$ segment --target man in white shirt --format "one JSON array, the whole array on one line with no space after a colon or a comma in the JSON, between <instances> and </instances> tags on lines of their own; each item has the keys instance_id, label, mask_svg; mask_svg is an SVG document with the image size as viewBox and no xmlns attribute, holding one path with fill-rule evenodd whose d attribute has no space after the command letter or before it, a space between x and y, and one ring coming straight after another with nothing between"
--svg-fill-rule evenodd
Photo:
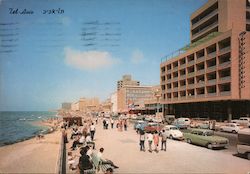
<instances>
[{"instance_id":1,"label":"man in white shirt","mask_svg":"<svg viewBox=\"0 0 250 174\"><path fill-rule=\"evenodd\" d=\"M115 168L120 168L118 166L114 165L114 164L111 160L105 159L103 157L104 148L100 148L99 153L98 151L97 156L100 160L102 164L109 164Z\"/></svg>"},{"instance_id":2,"label":"man in white shirt","mask_svg":"<svg viewBox=\"0 0 250 174\"><path fill-rule=\"evenodd\" d=\"M86 140L85 140L87 144L87 145L92 144L93 145L93 149L95 149L95 142L91 140L91 138L90 134L87 134Z\"/></svg>"},{"instance_id":3,"label":"man in white shirt","mask_svg":"<svg viewBox=\"0 0 250 174\"><path fill-rule=\"evenodd\" d=\"M152 145L153 139L153 135L150 131L147 135L147 138L149 146L149 152L152 152Z\"/></svg>"}]
</instances>

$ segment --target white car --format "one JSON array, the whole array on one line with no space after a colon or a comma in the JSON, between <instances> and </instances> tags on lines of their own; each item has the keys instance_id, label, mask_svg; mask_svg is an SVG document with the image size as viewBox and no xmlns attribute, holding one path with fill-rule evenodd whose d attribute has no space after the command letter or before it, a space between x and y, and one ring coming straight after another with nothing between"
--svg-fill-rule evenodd
<instances>
[{"instance_id":1,"label":"white car","mask_svg":"<svg viewBox=\"0 0 250 174\"><path fill-rule=\"evenodd\" d=\"M248 125L250 122L250 118L248 117L241 117L237 120L238 119L232 120L230 121L233 123L235 123L243 125Z\"/></svg>"},{"instance_id":2,"label":"white car","mask_svg":"<svg viewBox=\"0 0 250 174\"><path fill-rule=\"evenodd\" d=\"M235 123L229 123L225 125L220 127L220 130L223 131L227 132L238 133L238 132L241 128L239 124Z\"/></svg>"},{"instance_id":3,"label":"white car","mask_svg":"<svg viewBox=\"0 0 250 174\"><path fill-rule=\"evenodd\" d=\"M167 125L162 129L164 129L166 133L168 138L173 139L183 140L184 138L183 133L175 126L171 125Z\"/></svg>"}]
</instances>

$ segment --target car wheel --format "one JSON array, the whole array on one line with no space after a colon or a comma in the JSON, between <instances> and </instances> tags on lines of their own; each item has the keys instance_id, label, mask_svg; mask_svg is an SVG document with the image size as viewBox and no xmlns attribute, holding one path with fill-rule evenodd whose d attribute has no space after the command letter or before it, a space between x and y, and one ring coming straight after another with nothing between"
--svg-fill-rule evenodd
<instances>
[{"instance_id":1,"label":"car wheel","mask_svg":"<svg viewBox=\"0 0 250 174\"><path fill-rule=\"evenodd\" d=\"M188 138L187 141L187 143L191 144L191 142L192 144L191 139Z\"/></svg>"},{"instance_id":2,"label":"car wheel","mask_svg":"<svg viewBox=\"0 0 250 174\"><path fill-rule=\"evenodd\" d=\"M247 153L247 159L250 160L250 153Z\"/></svg>"},{"instance_id":3,"label":"car wheel","mask_svg":"<svg viewBox=\"0 0 250 174\"><path fill-rule=\"evenodd\" d=\"M171 134L169 138L172 139L173 139L173 136Z\"/></svg>"},{"instance_id":4,"label":"car wheel","mask_svg":"<svg viewBox=\"0 0 250 174\"><path fill-rule=\"evenodd\" d=\"M238 133L234 130L232 130L232 133Z\"/></svg>"},{"instance_id":5,"label":"car wheel","mask_svg":"<svg viewBox=\"0 0 250 174\"><path fill-rule=\"evenodd\" d=\"M208 149L212 149L212 147L213 149L212 144L209 143L207 146Z\"/></svg>"}]
</instances>

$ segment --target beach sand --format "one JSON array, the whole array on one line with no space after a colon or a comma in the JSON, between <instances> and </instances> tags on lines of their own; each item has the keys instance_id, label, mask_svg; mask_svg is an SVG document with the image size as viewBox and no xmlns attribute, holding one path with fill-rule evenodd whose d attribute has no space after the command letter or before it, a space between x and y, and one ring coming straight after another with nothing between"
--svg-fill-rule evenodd
<instances>
[{"instance_id":1,"label":"beach sand","mask_svg":"<svg viewBox=\"0 0 250 174\"><path fill-rule=\"evenodd\" d=\"M35 138L21 142L10 145L0 147L0 173L55 173L57 170L57 165L59 157L59 153L61 141L61 134L60 130L59 130L52 133L44 135L44 139L39 140Z\"/></svg>"}]
</instances>

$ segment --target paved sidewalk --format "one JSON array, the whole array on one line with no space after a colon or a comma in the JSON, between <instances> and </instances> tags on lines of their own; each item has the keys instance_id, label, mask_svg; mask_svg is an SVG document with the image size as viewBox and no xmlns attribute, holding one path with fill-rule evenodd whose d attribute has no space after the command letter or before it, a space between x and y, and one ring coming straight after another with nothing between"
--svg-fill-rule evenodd
<instances>
[{"instance_id":1,"label":"paved sidewalk","mask_svg":"<svg viewBox=\"0 0 250 174\"><path fill-rule=\"evenodd\" d=\"M95 137L96 144L96 148L98 151L100 147L104 147L104 156L112 161L120 167L114 171L117 173L191 173L212 173L243 174L250 172L250 163L248 160L236 157L231 154L225 152L225 150L210 150L203 147L187 144L188 143L172 140L168 140L167 145L167 151L162 151L150 153L147 151L142 153L139 149L139 137L133 129L133 124L129 125L128 131L119 132L116 128L113 129L103 130L101 119L96 127L97 129ZM145 143L147 150L148 148L147 142Z\"/></svg>"}]
</instances>

